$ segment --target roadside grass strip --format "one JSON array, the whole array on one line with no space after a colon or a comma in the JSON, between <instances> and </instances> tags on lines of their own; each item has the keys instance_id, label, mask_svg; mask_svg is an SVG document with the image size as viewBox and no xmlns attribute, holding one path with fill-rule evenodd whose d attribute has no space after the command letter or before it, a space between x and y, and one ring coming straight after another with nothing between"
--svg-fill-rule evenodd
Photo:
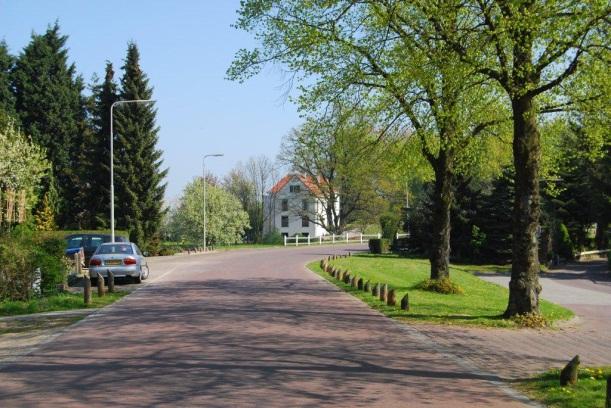
<instances>
[{"instance_id":1,"label":"roadside grass strip","mask_svg":"<svg viewBox=\"0 0 611 408\"><path fill-rule=\"evenodd\" d=\"M560 373L560 369L554 369L528 379L518 381L515 386L531 398L544 404L549 407L566 408L580 408L584 407L593 408L605 408L606 386L607 377L611 376L611 367L596 367L594 368L580 368L578 374L578 382L574 385L561 386L559 382Z\"/></svg>"},{"instance_id":2,"label":"roadside grass strip","mask_svg":"<svg viewBox=\"0 0 611 408\"><path fill-rule=\"evenodd\" d=\"M410 309L406 311L397 306L389 306L371 294L340 281L321 270L320 260L306 265L310 269L347 292L364 301L371 307L392 318L414 322L430 322L454 325L515 328L520 326L514 319L503 319L502 315L506 308L508 299L508 289L473 276L473 272L507 271L506 267L492 266L452 265L449 278L464 290L464 294L443 294L417 289L418 285L430 277L430 262L424 259L404 258L393 255L380 255L360 254L349 257L330 260L330 265L341 270L348 270L351 274L370 282L372 287L377 283L386 284L394 290L398 303L408 292ZM559 321L569 319L574 316L573 312L563 307L541 299L540 304L540 312L549 324Z\"/></svg>"},{"instance_id":3,"label":"roadside grass strip","mask_svg":"<svg viewBox=\"0 0 611 408\"><path fill-rule=\"evenodd\" d=\"M102 297L98 297L94 288L92 295L92 302L89 306L85 306L82 293L69 293L59 294L51 296L31 299L27 301L4 301L0 302L0 316L11 316L47 312L91 308L100 308L115 302L130 293L126 291L119 291L111 293L107 293Z\"/></svg>"}]
</instances>

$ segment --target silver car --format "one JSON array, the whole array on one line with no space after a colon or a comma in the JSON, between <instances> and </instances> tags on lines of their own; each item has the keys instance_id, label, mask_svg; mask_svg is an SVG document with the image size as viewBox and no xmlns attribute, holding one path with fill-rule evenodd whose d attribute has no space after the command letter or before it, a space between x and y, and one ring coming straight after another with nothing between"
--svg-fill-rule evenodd
<instances>
[{"instance_id":1,"label":"silver car","mask_svg":"<svg viewBox=\"0 0 611 408\"><path fill-rule=\"evenodd\" d=\"M113 273L114 277L127 277L132 279L135 283L139 283L143 280L148 278L149 274L149 268L144 256L135 243L114 243L104 243L99 246L92 256L89 263L89 274L91 278L96 278L98 274L107 277L109 271Z\"/></svg>"}]
</instances>

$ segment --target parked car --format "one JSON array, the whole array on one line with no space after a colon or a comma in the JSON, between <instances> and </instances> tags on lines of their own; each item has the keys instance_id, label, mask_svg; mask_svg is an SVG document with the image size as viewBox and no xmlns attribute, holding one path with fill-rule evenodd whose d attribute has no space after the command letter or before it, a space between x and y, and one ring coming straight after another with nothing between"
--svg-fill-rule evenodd
<instances>
[{"instance_id":1,"label":"parked car","mask_svg":"<svg viewBox=\"0 0 611 408\"><path fill-rule=\"evenodd\" d=\"M130 242L120 243L104 243L100 245L94 253L89 262L89 274L92 279L99 274L107 278L109 270L116 277L124 277L131 278L135 283L139 283L143 280L148 278L149 274L149 267L143 254L136 244Z\"/></svg>"},{"instance_id":2,"label":"parked car","mask_svg":"<svg viewBox=\"0 0 611 408\"><path fill-rule=\"evenodd\" d=\"M82 234L72 234L65 237L67 244L67 248L65 251L65 255L71 258L78 252L82 249L82 254L84 257L84 264L87 265L91 257L101 243L111 242L112 238L111 235L90 233L84 233ZM129 242L128 238L121 236L115 236L115 242Z\"/></svg>"}]
</instances>

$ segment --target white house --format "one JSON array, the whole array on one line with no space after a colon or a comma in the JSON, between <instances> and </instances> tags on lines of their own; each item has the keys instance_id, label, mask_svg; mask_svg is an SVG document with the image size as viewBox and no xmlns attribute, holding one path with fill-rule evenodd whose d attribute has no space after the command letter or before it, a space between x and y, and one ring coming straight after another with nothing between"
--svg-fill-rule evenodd
<instances>
[{"instance_id":1,"label":"white house","mask_svg":"<svg viewBox=\"0 0 611 408\"><path fill-rule=\"evenodd\" d=\"M296 235L316 237L328 234L321 224L330 224L325 212L326 202L316 184L306 176L299 174L288 174L272 187L266 197L267 221L264 227L265 233L272 231L277 231L283 235L291 237ZM339 197L335 204L336 213L339 213Z\"/></svg>"}]
</instances>

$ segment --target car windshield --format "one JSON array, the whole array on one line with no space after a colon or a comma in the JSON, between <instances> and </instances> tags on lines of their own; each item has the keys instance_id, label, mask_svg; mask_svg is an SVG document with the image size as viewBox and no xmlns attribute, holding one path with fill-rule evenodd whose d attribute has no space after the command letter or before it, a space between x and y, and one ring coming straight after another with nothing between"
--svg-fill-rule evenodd
<instances>
[{"instance_id":1,"label":"car windshield","mask_svg":"<svg viewBox=\"0 0 611 408\"><path fill-rule=\"evenodd\" d=\"M78 237L73 237L69 239L68 244L68 248L78 248L82 246L83 237L81 236L76 236Z\"/></svg>"},{"instance_id":2,"label":"car windshield","mask_svg":"<svg viewBox=\"0 0 611 408\"><path fill-rule=\"evenodd\" d=\"M97 249L97 254L133 254L133 250L130 244L114 244L112 245L102 245Z\"/></svg>"}]
</instances>

